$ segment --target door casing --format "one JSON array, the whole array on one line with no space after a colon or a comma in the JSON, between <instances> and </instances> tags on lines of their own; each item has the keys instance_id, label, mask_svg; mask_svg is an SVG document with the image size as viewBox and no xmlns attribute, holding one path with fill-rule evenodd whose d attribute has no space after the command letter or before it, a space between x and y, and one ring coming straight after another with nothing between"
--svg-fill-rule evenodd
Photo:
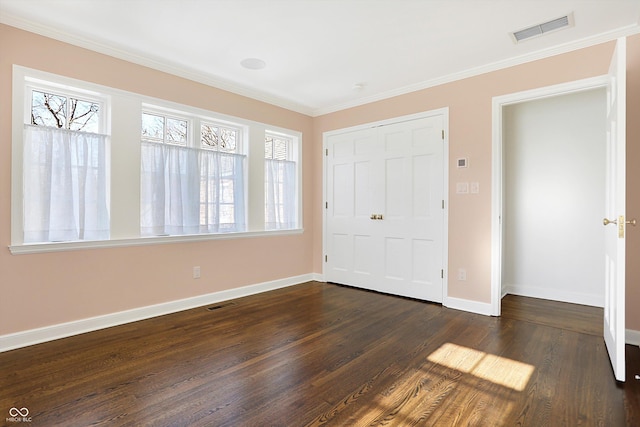
<instances>
[{"instance_id":1,"label":"door casing","mask_svg":"<svg viewBox=\"0 0 640 427\"><path fill-rule=\"evenodd\" d=\"M606 88L609 83L609 78L605 75L572 82L494 97L492 103L492 188L491 241L491 314L499 317L501 313L502 283L502 262L503 226L502 222L503 210L503 174L504 170L503 157L503 107L513 104L563 95L600 88Z\"/></svg>"}]
</instances>

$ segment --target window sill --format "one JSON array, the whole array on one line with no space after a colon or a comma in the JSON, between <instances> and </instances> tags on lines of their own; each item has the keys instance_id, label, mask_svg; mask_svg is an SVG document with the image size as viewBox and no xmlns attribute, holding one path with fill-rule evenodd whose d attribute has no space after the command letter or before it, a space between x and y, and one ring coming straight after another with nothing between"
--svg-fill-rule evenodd
<instances>
[{"instance_id":1,"label":"window sill","mask_svg":"<svg viewBox=\"0 0 640 427\"><path fill-rule=\"evenodd\" d=\"M143 237L124 239L118 239L98 241L80 241L53 243L47 243L12 245L8 247L12 255L16 255L66 251L107 248L138 246L153 245L175 243L183 243L244 238L285 236L302 234L305 229L298 229L242 232L230 233L189 235Z\"/></svg>"}]
</instances>

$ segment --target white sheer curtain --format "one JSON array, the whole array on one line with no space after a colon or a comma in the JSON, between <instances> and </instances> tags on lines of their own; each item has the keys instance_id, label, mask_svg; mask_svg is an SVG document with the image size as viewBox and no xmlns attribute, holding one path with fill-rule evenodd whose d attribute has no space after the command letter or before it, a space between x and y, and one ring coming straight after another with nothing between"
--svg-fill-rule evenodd
<instances>
[{"instance_id":1,"label":"white sheer curtain","mask_svg":"<svg viewBox=\"0 0 640 427\"><path fill-rule=\"evenodd\" d=\"M38 126L25 125L24 133L23 186L24 208L24 243L33 243L84 240L103 240L109 238L109 217L107 183L107 136L103 135Z\"/></svg>"},{"instance_id":2,"label":"white sheer curtain","mask_svg":"<svg viewBox=\"0 0 640 427\"><path fill-rule=\"evenodd\" d=\"M246 230L244 168L245 156L236 154L219 152L208 150L199 150L200 176L201 181L200 186L201 199L200 200L201 232L206 233L237 232Z\"/></svg>"},{"instance_id":3,"label":"white sheer curtain","mask_svg":"<svg viewBox=\"0 0 640 427\"><path fill-rule=\"evenodd\" d=\"M280 229L292 229L297 227L296 200L296 163L292 161L265 159L265 229L269 230Z\"/></svg>"},{"instance_id":4,"label":"white sheer curtain","mask_svg":"<svg viewBox=\"0 0 640 427\"><path fill-rule=\"evenodd\" d=\"M141 156L141 232L142 236L174 235L242 231L246 230L244 186L244 170L245 156L143 141Z\"/></svg>"}]
</instances>

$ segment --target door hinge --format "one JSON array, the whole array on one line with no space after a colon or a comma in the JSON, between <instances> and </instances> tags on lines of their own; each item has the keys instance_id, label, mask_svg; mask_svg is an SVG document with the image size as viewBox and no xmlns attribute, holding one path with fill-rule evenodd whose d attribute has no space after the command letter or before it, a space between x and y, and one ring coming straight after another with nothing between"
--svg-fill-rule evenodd
<instances>
[{"instance_id":1,"label":"door hinge","mask_svg":"<svg viewBox=\"0 0 640 427\"><path fill-rule=\"evenodd\" d=\"M325 209L328 209L328 202L325 202Z\"/></svg>"},{"instance_id":2,"label":"door hinge","mask_svg":"<svg viewBox=\"0 0 640 427\"><path fill-rule=\"evenodd\" d=\"M329 256L325 255L325 262L328 262L328 257Z\"/></svg>"},{"instance_id":3,"label":"door hinge","mask_svg":"<svg viewBox=\"0 0 640 427\"><path fill-rule=\"evenodd\" d=\"M443 280L444 276L444 271L445 270L441 269L441 277Z\"/></svg>"},{"instance_id":4,"label":"door hinge","mask_svg":"<svg viewBox=\"0 0 640 427\"><path fill-rule=\"evenodd\" d=\"M325 156L328 156L328 149L325 149Z\"/></svg>"},{"instance_id":5,"label":"door hinge","mask_svg":"<svg viewBox=\"0 0 640 427\"><path fill-rule=\"evenodd\" d=\"M443 198L441 206L443 210L444 208L445 210L445 201Z\"/></svg>"},{"instance_id":6,"label":"door hinge","mask_svg":"<svg viewBox=\"0 0 640 427\"><path fill-rule=\"evenodd\" d=\"M445 131L443 130L441 131L442 139L443 141L445 138Z\"/></svg>"}]
</instances>

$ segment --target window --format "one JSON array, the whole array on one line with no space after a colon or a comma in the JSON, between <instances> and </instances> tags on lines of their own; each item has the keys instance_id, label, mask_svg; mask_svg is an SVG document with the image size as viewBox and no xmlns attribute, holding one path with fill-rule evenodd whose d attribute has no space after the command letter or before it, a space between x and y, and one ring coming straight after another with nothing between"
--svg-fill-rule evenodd
<instances>
[{"instance_id":1,"label":"window","mask_svg":"<svg viewBox=\"0 0 640 427\"><path fill-rule=\"evenodd\" d=\"M11 254L20 254L89 248L233 238L236 233L257 236L277 233L288 234L301 232L300 185L301 133L248 120L41 71L13 65L11 200Z\"/></svg>"},{"instance_id":2,"label":"window","mask_svg":"<svg viewBox=\"0 0 640 427\"><path fill-rule=\"evenodd\" d=\"M292 137L267 133L265 137L265 228L267 230L298 228L297 204L297 165L295 153L294 138Z\"/></svg>"},{"instance_id":3,"label":"window","mask_svg":"<svg viewBox=\"0 0 640 427\"><path fill-rule=\"evenodd\" d=\"M186 146L187 140L188 121L183 119L170 117L147 113L142 113L142 139L155 142L170 143Z\"/></svg>"},{"instance_id":4,"label":"window","mask_svg":"<svg viewBox=\"0 0 640 427\"><path fill-rule=\"evenodd\" d=\"M27 90L30 101L29 115L26 119L23 135L23 243L36 243L83 240L100 240L109 239L108 172L106 168L108 152L106 135L102 134L103 129L105 102L101 99L74 93L72 89L64 90L42 86L28 85Z\"/></svg>"},{"instance_id":5,"label":"window","mask_svg":"<svg viewBox=\"0 0 640 427\"><path fill-rule=\"evenodd\" d=\"M232 153L238 153L238 148L239 131L240 130L211 123L203 123L201 126L201 147L217 151Z\"/></svg>"},{"instance_id":6,"label":"window","mask_svg":"<svg viewBox=\"0 0 640 427\"><path fill-rule=\"evenodd\" d=\"M206 227L210 232L241 231L245 229L244 188L244 172L245 156L239 154L240 129L213 123L203 122L201 126L200 146L203 150L201 157L200 208L200 214L201 226Z\"/></svg>"},{"instance_id":7,"label":"window","mask_svg":"<svg viewBox=\"0 0 640 427\"><path fill-rule=\"evenodd\" d=\"M246 156L241 153L242 132L240 127L225 126L193 116L175 117L157 112L145 111L142 115L141 192L141 234L145 236L237 232L246 230L245 197L245 170ZM189 136L196 129L195 139Z\"/></svg>"}]
</instances>

